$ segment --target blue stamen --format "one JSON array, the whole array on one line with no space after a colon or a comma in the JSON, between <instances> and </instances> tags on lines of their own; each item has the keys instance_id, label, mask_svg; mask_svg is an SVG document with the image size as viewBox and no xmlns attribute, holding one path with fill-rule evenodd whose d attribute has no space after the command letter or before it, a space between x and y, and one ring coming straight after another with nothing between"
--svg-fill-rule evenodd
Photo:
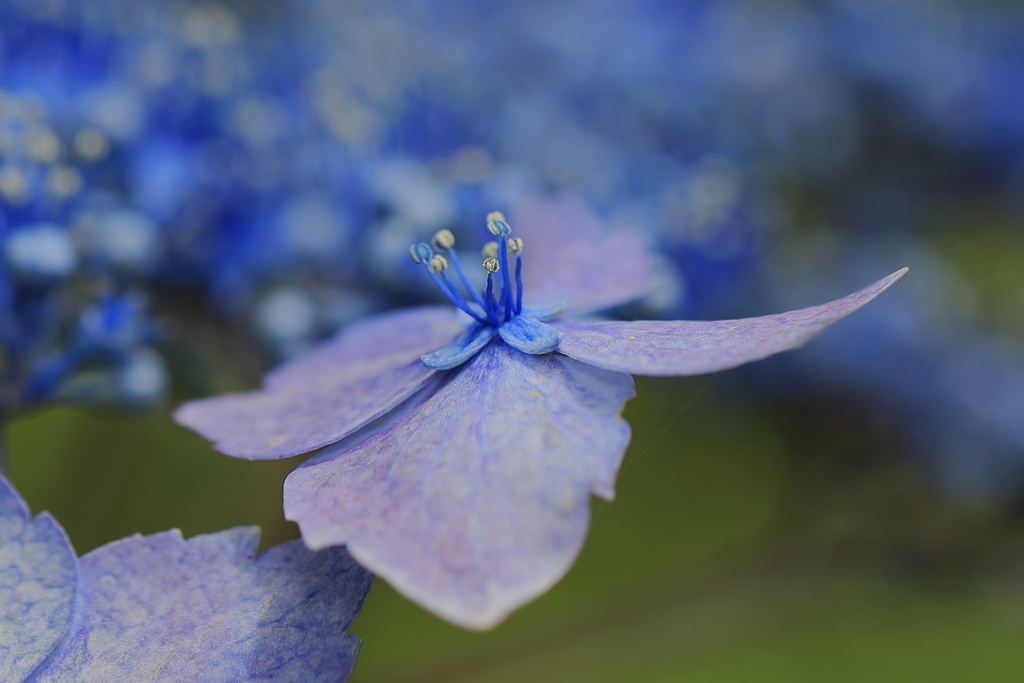
<instances>
[{"instance_id":1,"label":"blue stamen","mask_svg":"<svg viewBox=\"0 0 1024 683\"><path fill-rule=\"evenodd\" d=\"M485 323L483 319L477 315L471 312L472 308L459 291L455 285L446 273L442 272L440 276L448 287L449 291L462 305L457 304L461 309L470 313L478 322Z\"/></svg>"},{"instance_id":2,"label":"blue stamen","mask_svg":"<svg viewBox=\"0 0 1024 683\"><path fill-rule=\"evenodd\" d=\"M511 279L508 267L507 241L502 239L499 249L499 253L502 275L501 305L504 310L504 321L507 322L511 319L512 307L512 288Z\"/></svg>"},{"instance_id":3,"label":"blue stamen","mask_svg":"<svg viewBox=\"0 0 1024 683\"><path fill-rule=\"evenodd\" d=\"M472 296L478 305L486 310L486 306L478 291L474 288L465 272L462 268L454 248L448 248L449 259L462 283L465 288Z\"/></svg>"},{"instance_id":4,"label":"blue stamen","mask_svg":"<svg viewBox=\"0 0 1024 683\"><path fill-rule=\"evenodd\" d=\"M429 245L422 243L411 245L410 250L410 255L415 263L425 263L432 257L433 253Z\"/></svg>"},{"instance_id":5,"label":"blue stamen","mask_svg":"<svg viewBox=\"0 0 1024 683\"><path fill-rule=\"evenodd\" d=\"M517 253L516 258L515 280L516 282L516 298L515 311L516 315L521 314L522 310L523 282L522 284L522 259L521 254Z\"/></svg>"},{"instance_id":6,"label":"blue stamen","mask_svg":"<svg viewBox=\"0 0 1024 683\"><path fill-rule=\"evenodd\" d=\"M487 217L487 230L500 239L485 245L483 267L487 274L486 286L483 292L475 289L463 268L454 249L455 241L454 235L447 229L438 230L431 240L436 249L447 251L448 258L434 252L428 244L420 243L410 246L410 254L414 262L423 264L432 280L450 302L480 324L499 328L515 320L522 312L523 287L521 251L523 247L523 240L509 237L511 229L500 212L491 212ZM470 296L464 295L446 271L453 263L459 280ZM514 281L509 266L510 259L509 252L516 254ZM493 275L500 270L504 270L496 286ZM479 308L473 308L471 297Z\"/></svg>"},{"instance_id":7,"label":"blue stamen","mask_svg":"<svg viewBox=\"0 0 1024 683\"><path fill-rule=\"evenodd\" d=\"M494 297L493 286L493 277L491 273L488 273L487 279L486 292L484 297L487 304L488 315L494 325L498 326L497 313L497 303Z\"/></svg>"},{"instance_id":8,"label":"blue stamen","mask_svg":"<svg viewBox=\"0 0 1024 683\"><path fill-rule=\"evenodd\" d=\"M463 297L456 292L448 289L444 281L428 267L426 269L428 274L440 290L449 300L454 305L482 324L488 323L474 312L465 301Z\"/></svg>"}]
</instances>

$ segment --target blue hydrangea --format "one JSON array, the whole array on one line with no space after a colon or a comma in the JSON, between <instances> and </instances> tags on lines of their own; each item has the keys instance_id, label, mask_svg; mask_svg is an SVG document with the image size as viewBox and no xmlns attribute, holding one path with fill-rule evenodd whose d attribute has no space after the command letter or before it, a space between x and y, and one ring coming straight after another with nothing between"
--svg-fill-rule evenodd
<instances>
[{"instance_id":1,"label":"blue hydrangea","mask_svg":"<svg viewBox=\"0 0 1024 683\"><path fill-rule=\"evenodd\" d=\"M119 273L136 265L144 244L138 238L138 221L123 211L120 226L108 231L105 239L87 240L84 217L89 200L86 174L69 159L69 142L60 136L43 103L30 96L0 93L0 253L0 338L5 364L0 395L0 412L6 417L23 408L54 401L71 401L135 407L152 406L165 396L167 383L165 363L153 347L160 337L139 295L133 292L133 279ZM97 262L96 253L105 253L106 262Z\"/></svg>"},{"instance_id":2,"label":"blue hydrangea","mask_svg":"<svg viewBox=\"0 0 1024 683\"><path fill-rule=\"evenodd\" d=\"M537 206L523 215L515 237L501 213L488 215L488 230L497 240L484 247L486 282L479 290L461 265L450 231L437 232L431 245L415 244L410 253L456 307L428 306L395 311L358 323L308 356L269 374L261 391L215 397L183 405L175 419L215 441L217 449L236 457L271 460L330 446L294 471L285 483L285 516L298 523L309 548L346 544L353 556L408 596L448 620L468 628L487 628L551 586L567 571L582 546L588 524L590 494L612 499L616 473L631 436L620 410L634 394L631 375L693 375L724 370L795 347L876 297L905 272L894 274L857 293L825 305L761 318L713 322L669 321L615 322L594 318L592 313L646 294L651 282L645 246L637 232L604 232L581 203L565 200Z\"/></svg>"},{"instance_id":3,"label":"blue hydrangea","mask_svg":"<svg viewBox=\"0 0 1024 683\"><path fill-rule=\"evenodd\" d=\"M361 641L345 631L357 614L374 578L339 548L313 553L294 540L256 555L259 530L241 527L185 540L177 530L119 540L77 557L64 531L47 512L31 518L24 502L6 480L0 477L0 679L12 683L24 681L279 681L341 683L350 675Z\"/></svg>"}]
</instances>

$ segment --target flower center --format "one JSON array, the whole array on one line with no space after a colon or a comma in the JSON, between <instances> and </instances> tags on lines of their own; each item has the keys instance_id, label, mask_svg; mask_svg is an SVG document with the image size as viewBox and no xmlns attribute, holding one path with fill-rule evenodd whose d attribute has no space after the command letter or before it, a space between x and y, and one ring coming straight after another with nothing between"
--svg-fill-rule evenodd
<instances>
[{"instance_id":1,"label":"flower center","mask_svg":"<svg viewBox=\"0 0 1024 683\"><path fill-rule=\"evenodd\" d=\"M434 234L432 241L434 248L447 254L436 253L426 242L410 246L410 254L414 262L424 265L426 271L443 294L456 306L482 325L491 326L497 328L511 321L522 313L522 239L509 237L511 229L502 213L496 211L487 214L487 230L498 240L487 243L483 250L483 267L487 274L486 285L482 292L475 289L461 265L454 247L456 238L449 230L443 229ZM449 268L453 268L464 289L469 294L470 302L462 293L447 273ZM515 253L514 287L509 265L509 252Z\"/></svg>"}]
</instances>

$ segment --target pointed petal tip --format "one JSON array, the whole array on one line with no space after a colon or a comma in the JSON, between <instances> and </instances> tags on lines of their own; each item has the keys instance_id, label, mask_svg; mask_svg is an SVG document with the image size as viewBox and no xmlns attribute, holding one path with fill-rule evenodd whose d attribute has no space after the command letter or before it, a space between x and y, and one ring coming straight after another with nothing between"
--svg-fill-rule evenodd
<instances>
[{"instance_id":1,"label":"pointed petal tip","mask_svg":"<svg viewBox=\"0 0 1024 683\"><path fill-rule=\"evenodd\" d=\"M890 275L880 280L876 285L880 285L879 293L880 293L902 278L905 274L909 272L909 267L903 267Z\"/></svg>"}]
</instances>

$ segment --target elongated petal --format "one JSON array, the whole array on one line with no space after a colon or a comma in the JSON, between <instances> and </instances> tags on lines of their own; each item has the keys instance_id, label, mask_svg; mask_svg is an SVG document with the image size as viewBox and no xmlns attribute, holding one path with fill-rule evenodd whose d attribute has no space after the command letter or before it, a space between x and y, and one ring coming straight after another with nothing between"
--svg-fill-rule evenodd
<instances>
[{"instance_id":1,"label":"elongated petal","mask_svg":"<svg viewBox=\"0 0 1024 683\"><path fill-rule=\"evenodd\" d=\"M663 376L695 375L720 371L758 360L801 345L821 332L825 327L864 306L888 288L908 270L903 269L860 291L830 303L780 314L735 320L715 321L672 321L600 322L568 321L551 323L563 333L558 351L568 356L605 369L642 375Z\"/></svg>"},{"instance_id":2,"label":"elongated petal","mask_svg":"<svg viewBox=\"0 0 1024 683\"><path fill-rule=\"evenodd\" d=\"M265 389L248 393L223 395L184 404L175 413L175 420L216 442L215 448L231 456L253 459L271 459L293 456L333 443L388 411L416 392L433 373L419 360L422 355L447 345L462 332L452 307L429 306L398 311L372 318L347 330L309 356L289 364L267 376Z\"/></svg>"},{"instance_id":3,"label":"elongated petal","mask_svg":"<svg viewBox=\"0 0 1024 683\"><path fill-rule=\"evenodd\" d=\"M285 482L285 516L299 523L305 542L314 549L344 543L361 564L385 577L393 586L428 609L461 626L478 629L492 627L513 610L549 588L566 572L581 548L588 524L590 492L611 499L615 475L629 440L629 426L619 415L624 402L634 395L631 377L594 368L559 355L529 356L496 341L402 415L355 443L341 444L299 467Z\"/></svg>"},{"instance_id":4,"label":"elongated petal","mask_svg":"<svg viewBox=\"0 0 1024 683\"><path fill-rule=\"evenodd\" d=\"M561 199L535 204L516 214L512 233L524 239L523 264L524 298L527 303L544 301L565 291L569 292L568 315L609 308L628 302L646 294L652 285L651 273L647 248L641 236L631 231L605 232L592 212L581 200Z\"/></svg>"},{"instance_id":5,"label":"elongated petal","mask_svg":"<svg viewBox=\"0 0 1024 683\"><path fill-rule=\"evenodd\" d=\"M71 625L75 600L77 567L75 554L63 530L49 514L43 513L32 519L24 502L7 481L0 477L0 681L23 681L57 646Z\"/></svg>"},{"instance_id":6,"label":"elongated petal","mask_svg":"<svg viewBox=\"0 0 1024 683\"><path fill-rule=\"evenodd\" d=\"M313 554L296 541L278 546L253 559L258 542L258 530L239 528L184 541L178 531L121 539L81 557L82 602L71 637L59 655L49 662L36 680L93 682L128 681L208 682L247 681L338 682L348 678L360 642L357 637L343 633L357 613L373 579L339 547Z\"/></svg>"},{"instance_id":7,"label":"elongated petal","mask_svg":"<svg viewBox=\"0 0 1024 683\"><path fill-rule=\"evenodd\" d=\"M428 368L436 370L445 370L454 368L469 360L495 336L496 331L493 327L487 326L473 325L452 342L436 351L423 355L421 359L424 365Z\"/></svg>"}]
</instances>

